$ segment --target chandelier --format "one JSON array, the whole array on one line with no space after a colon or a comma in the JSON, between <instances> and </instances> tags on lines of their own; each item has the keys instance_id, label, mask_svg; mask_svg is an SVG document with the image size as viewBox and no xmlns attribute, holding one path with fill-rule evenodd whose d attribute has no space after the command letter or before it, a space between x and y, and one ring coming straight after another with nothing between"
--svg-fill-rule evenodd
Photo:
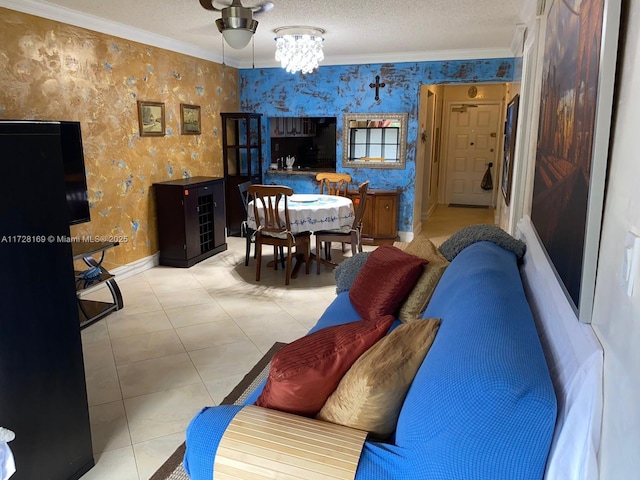
<instances>
[{"instance_id":1,"label":"chandelier","mask_svg":"<svg viewBox=\"0 0 640 480\"><path fill-rule=\"evenodd\" d=\"M320 61L324 60L323 47L323 39L324 30L316 27L295 26L291 27L282 27L275 29L276 37L276 49L275 58L287 72L294 73L301 71L303 74L310 73L318 67Z\"/></svg>"}]
</instances>

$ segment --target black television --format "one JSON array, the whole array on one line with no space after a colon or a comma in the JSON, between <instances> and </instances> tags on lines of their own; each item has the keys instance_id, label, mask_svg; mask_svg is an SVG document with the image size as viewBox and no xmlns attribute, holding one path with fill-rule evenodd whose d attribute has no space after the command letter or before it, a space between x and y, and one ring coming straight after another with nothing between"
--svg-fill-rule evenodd
<instances>
[{"instance_id":1,"label":"black television","mask_svg":"<svg viewBox=\"0 0 640 480\"><path fill-rule=\"evenodd\" d=\"M0 158L9 158L22 155L19 138L27 136L31 145L37 150L42 149L41 155L53 161L57 161L62 156L64 189L69 220L70 225L82 223L90 221L90 213L80 123L73 121L4 120L0 118L0 133L1 141Z\"/></svg>"},{"instance_id":2,"label":"black television","mask_svg":"<svg viewBox=\"0 0 640 480\"><path fill-rule=\"evenodd\" d=\"M82 140L80 123L72 121L60 121L60 135L64 174L65 187L67 206L71 225L90 222L90 213L84 159Z\"/></svg>"}]
</instances>

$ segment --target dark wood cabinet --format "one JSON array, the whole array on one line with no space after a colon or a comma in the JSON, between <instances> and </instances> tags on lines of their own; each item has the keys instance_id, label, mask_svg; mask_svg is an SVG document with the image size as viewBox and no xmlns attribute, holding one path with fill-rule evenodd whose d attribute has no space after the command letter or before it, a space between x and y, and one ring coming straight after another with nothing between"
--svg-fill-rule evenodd
<instances>
[{"instance_id":1,"label":"dark wood cabinet","mask_svg":"<svg viewBox=\"0 0 640 480\"><path fill-rule=\"evenodd\" d=\"M378 245L386 243L392 243L397 240L398 196L398 191L374 190L369 190L367 194L367 202L363 218L363 228L362 232L364 244L373 245ZM353 200L358 197L358 192L354 191L349 191L348 196Z\"/></svg>"},{"instance_id":2,"label":"dark wood cabinet","mask_svg":"<svg viewBox=\"0 0 640 480\"><path fill-rule=\"evenodd\" d=\"M225 200L224 179L213 177L192 177L194 178L166 181L153 184L155 192L160 253L159 264L164 265L182 267L189 267L215 254L227 249L225 230Z\"/></svg>"},{"instance_id":3,"label":"dark wood cabinet","mask_svg":"<svg viewBox=\"0 0 640 480\"><path fill-rule=\"evenodd\" d=\"M66 199L58 123L0 122L0 163L6 174L0 176L0 301L2 308L0 319L0 425L15 432L16 437L9 445L14 454L17 472L10 480L76 480L94 465L80 330Z\"/></svg>"},{"instance_id":4,"label":"dark wood cabinet","mask_svg":"<svg viewBox=\"0 0 640 480\"><path fill-rule=\"evenodd\" d=\"M245 217L245 210L238 189L238 185L247 181L254 183L263 183L262 150L261 114L253 113L221 113L222 121L223 149L224 179L225 177L226 222L228 235L239 236L241 231L241 225Z\"/></svg>"}]
</instances>

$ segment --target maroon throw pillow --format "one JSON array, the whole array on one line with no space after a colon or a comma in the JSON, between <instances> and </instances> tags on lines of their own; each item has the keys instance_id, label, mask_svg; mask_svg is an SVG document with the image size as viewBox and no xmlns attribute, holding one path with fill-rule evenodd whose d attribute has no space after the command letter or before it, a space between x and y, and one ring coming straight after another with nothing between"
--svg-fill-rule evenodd
<instances>
[{"instance_id":1,"label":"maroon throw pillow","mask_svg":"<svg viewBox=\"0 0 640 480\"><path fill-rule=\"evenodd\" d=\"M363 320L325 328L305 336L280 349L272 359L268 379L262 392L255 404L258 406L310 417L315 416L321 409L327 399L335 389L346 372L361 355L386 334L394 320L391 315L373 322Z\"/></svg>"},{"instance_id":2,"label":"maroon throw pillow","mask_svg":"<svg viewBox=\"0 0 640 480\"><path fill-rule=\"evenodd\" d=\"M375 319L388 315L393 315L413 288L428 261L424 259L405 252L391 245L382 245L372 252L349 290L349 297L353 306L363 319Z\"/></svg>"}]
</instances>

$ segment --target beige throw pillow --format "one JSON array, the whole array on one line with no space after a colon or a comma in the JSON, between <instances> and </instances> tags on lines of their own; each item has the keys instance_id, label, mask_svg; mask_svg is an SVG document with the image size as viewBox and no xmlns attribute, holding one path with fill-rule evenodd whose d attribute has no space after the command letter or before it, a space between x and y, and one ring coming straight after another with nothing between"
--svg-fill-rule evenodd
<instances>
[{"instance_id":1,"label":"beige throw pillow","mask_svg":"<svg viewBox=\"0 0 640 480\"><path fill-rule=\"evenodd\" d=\"M441 277L449 263L439 252L436 246L426 237L422 236L418 236L407 245L404 251L411 254L428 260L428 263L415 285L402 304L398 312L398 319L405 323L412 322L420 318L420 315L424 312Z\"/></svg>"},{"instance_id":2,"label":"beige throw pillow","mask_svg":"<svg viewBox=\"0 0 640 480\"><path fill-rule=\"evenodd\" d=\"M326 421L370 432L379 438L386 438L395 430L399 414L407 392L433 341L441 322L441 319L424 319L410 324L400 325L360 356L344 376L336 389L329 397L316 418Z\"/></svg>"}]
</instances>

